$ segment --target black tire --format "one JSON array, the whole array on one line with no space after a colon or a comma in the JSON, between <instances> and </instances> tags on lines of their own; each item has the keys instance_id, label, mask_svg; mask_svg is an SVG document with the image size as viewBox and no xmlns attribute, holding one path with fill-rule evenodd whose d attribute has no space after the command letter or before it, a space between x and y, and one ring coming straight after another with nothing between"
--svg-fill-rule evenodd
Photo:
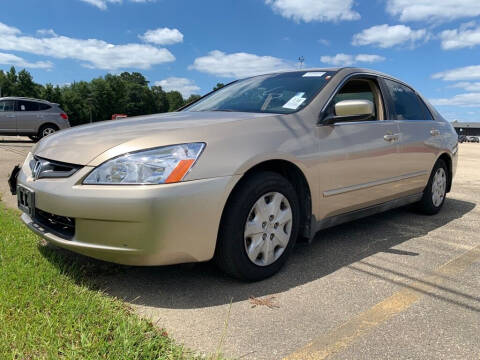
<instances>
[{"instance_id":1,"label":"black tire","mask_svg":"<svg viewBox=\"0 0 480 360\"><path fill-rule=\"evenodd\" d=\"M38 142L38 140L39 140L37 136L29 136L30 139L34 142Z\"/></svg>"},{"instance_id":2,"label":"black tire","mask_svg":"<svg viewBox=\"0 0 480 360\"><path fill-rule=\"evenodd\" d=\"M226 273L241 280L256 281L267 278L279 271L286 261L294 247L298 232L300 220L299 202L294 187L283 177L277 173L264 171L252 175L243 181L231 196L222 216L215 255L215 260L218 266ZM292 217L288 244L283 248L283 252L271 265L259 266L249 259L245 246L244 234L246 222L255 203L263 196L272 192L278 192L287 199L290 206Z\"/></svg>"},{"instance_id":3,"label":"black tire","mask_svg":"<svg viewBox=\"0 0 480 360\"><path fill-rule=\"evenodd\" d=\"M416 209L420 212L429 215L433 215L438 213L441 209L445 201L446 195L446 188L448 184L450 175L447 166L443 160L439 159L435 164L430 176L427 186L424 190L422 199L416 204ZM435 175L441 167L445 173L446 177L446 183L445 190L443 194L443 198L439 204L435 204L433 200L433 187L432 187Z\"/></svg>"},{"instance_id":4,"label":"black tire","mask_svg":"<svg viewBox=\"0 0 480 360\"><path fill-rule=\"evenodd\" d=\"M40 127L37 137L37 141L43 138L44 137L56 132L57 131L59 130L58 127L52 124L45 124Z\"/></svg>"}]
</instances>

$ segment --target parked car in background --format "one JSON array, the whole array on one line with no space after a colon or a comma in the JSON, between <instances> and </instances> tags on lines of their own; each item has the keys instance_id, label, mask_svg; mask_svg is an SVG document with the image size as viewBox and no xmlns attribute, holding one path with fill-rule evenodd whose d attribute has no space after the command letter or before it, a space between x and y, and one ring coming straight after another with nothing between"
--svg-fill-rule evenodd
<instances>
[{"instance_id":1,"label":"parked car in background","mask_svg":"<svg viewBox=\"0 0 480 360\"><path fill-rule=\"evenodd\" d=\"M479 143L480 142L479 137L475 136L467 136L467 142L475 143Z\"/></svg>"},{"instance_id":2,"label":"parked car in background","mask_svg":"<svg viewBox=\"0 0 480 360\"><path fill-rule=\"evenodd\" d=\"M10 179L11 188L16 191L24 223L33 231L51 243L94 258L130 265L162 265L215 259L220 268L232 276L248 280L259 280L275 274L288 258L298 237L312 239L317 231L357 218L412 203L425 214L435 214L442 208L456 170L458 139L454 128L412 87L388 75L366 69L345 68L341 69L317 69L266 74L236 81L199 99L178 112L145 116L105 122L73 128L43 139Z\"/></svg>"},{"instance_id":3,"label":"parked car in background","mask_svg":"<svg viewBox=\"0 0 480 360\"><path fill-rule=\"evenodd\" d=\"M43 100L21 97L2 97L0 100L0 135L16 135L27 136L36 141L59 130L71 127L67 115L57 104Z\"/></svg>"},{"instance_id":4,"label":"parked car in background","mask_svg":"<svg viewBox=\"0 0 480 360\"><path fill-rule=\"evenodd\" d=\"M464 135L459 135L458 137L458 141L459 143L463 143L467 141L467 137Z\"/></svg>"}]
</instances>

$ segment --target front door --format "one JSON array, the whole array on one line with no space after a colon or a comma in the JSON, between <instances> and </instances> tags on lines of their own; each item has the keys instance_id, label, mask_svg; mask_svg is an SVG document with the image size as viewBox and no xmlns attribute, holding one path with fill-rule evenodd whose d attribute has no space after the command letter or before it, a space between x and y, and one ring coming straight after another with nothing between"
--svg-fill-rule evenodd
<instances>
[{"instance_id":1,"label":"front door","mask_svg":"<svg viewBox=\"0 0 480 360\"><path fill-rule=\"evenodd\" d=\"M7 133L16 134L17 130L16 114L14 111L15 100L0 100L0 133Z\"/></svg>"},{"instance_id":2,"label":"front door","mask_svg":"<svg viewBox=\"0 0 480 360\"><path fill-rule=\"evenodd\" d=\"M385 120L385 108L381 91L375 77L355 78L345 83L327 107L327 113L338 101L347 100L368 100L374 102L375 114L371 120L358 122L341 122L331 125L320 126L317 130L319 145L319 156L321 160L318 164L318 168L321 199L319 212L320 218L325 218L356 210L387 201L397 197L398 193L395 183L400 173L397 164L399 158L398 147L398 138L399 128L397 122Z\"/></svg>"}]
</instances>

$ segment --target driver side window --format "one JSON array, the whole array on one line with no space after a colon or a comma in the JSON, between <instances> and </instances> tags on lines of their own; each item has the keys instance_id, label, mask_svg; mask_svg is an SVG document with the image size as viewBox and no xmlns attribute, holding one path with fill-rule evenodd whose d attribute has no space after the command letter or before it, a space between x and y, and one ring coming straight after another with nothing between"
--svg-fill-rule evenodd
<instances>
[{"instance_id":1,"label":"driver side window","mask_svg":"<svg viewBox=\"0 0 480 360\"><path fill-rule=\"evenodd\" d=\"M335 115L335 105L340 102L346 100L369 100L373 105L373 116L372 120L383 120L383 107L379 88L374 80L366 79L357 79L359 78L347 81L336 94L329 106L328 112L333 115Z\"/></svg>"}]
</instances>

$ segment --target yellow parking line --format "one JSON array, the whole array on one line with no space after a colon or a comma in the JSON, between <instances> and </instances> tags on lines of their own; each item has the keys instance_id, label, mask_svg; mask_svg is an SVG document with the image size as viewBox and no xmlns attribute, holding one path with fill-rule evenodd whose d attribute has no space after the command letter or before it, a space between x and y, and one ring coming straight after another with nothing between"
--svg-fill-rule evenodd
<instances>
[{"instance_id":1,"label":"yellow parking line","mask_svg":"<svg viewBox=\"0 0 480 360\"><path fill-rule=\"evenodd\" d=\"M319 360L324 359L331 355L338 353L345 349L357 339L387 320L405 310L425 295L447 280L444 276L450 276L457 275L463 272L473 263L480 258L480 245L477 245L468 251L439 267L433 275L421 280L410 283L408 286L397 292L356 317L343 324L334 330L327 334L314 339L311 343L287 356L283 360L304 359L312 359Z\"/></svg>"}]
</instances>

